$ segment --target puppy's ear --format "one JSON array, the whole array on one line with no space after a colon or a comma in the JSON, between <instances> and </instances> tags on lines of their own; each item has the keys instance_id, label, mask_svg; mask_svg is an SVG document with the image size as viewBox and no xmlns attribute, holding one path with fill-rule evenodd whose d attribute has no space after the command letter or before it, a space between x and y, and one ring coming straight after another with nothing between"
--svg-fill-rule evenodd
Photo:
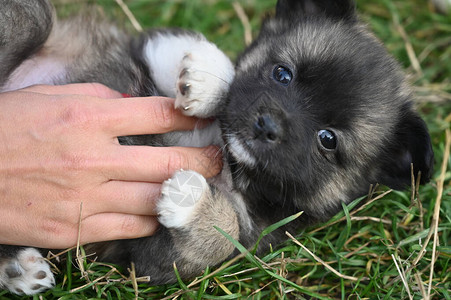
<instances>
[{"instance_id":1,"label":"puppy's ear","mask_svg":"<svg viewBox=\"0 0 451 300\"><path fill-rule=\"evenodd\" d=\"M384 154L382 172L380 175L379 182L392 188L404 188L411 184L411 163L413 163L415 180L419 171L421 171L421 184L428 182L432 174L433 168L433 152L430 137L425 123L416 113L409 109L405 115L403 115L396 129L394 141Z\"/></svg>"},{"instance_id":2,"label":"puppy's ear","mask_svg":"<svg viewBox=\"0 0 451 300\"><path fill-rule=\"evenodd\" d=\"M321 15L337 19L355 20L356 17L355 12L355 3L351 0L278 0L276 8L276 18L286 19L291 20L301 18L310 15Z\"/></svg>"}]
</instances>

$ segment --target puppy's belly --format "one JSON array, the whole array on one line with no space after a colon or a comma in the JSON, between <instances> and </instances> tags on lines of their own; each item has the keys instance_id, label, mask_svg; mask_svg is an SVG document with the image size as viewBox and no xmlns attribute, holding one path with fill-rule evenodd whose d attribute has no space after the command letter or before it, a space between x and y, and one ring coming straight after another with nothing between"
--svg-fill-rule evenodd
<instances>
[{"instance_id":1,"label":"puppy's belly","mask_svg":"<svg viewBox=\"0 0 451 300\"><path fill-rule=\"evenodd\" d=\"M64 63L48 57L35 56L26 60L13 72L8 80L2 88L0 88L0 92L5 92L19 89L38 84L61 84L66 76L66 72Z\"/></svg>"}]
</instances>

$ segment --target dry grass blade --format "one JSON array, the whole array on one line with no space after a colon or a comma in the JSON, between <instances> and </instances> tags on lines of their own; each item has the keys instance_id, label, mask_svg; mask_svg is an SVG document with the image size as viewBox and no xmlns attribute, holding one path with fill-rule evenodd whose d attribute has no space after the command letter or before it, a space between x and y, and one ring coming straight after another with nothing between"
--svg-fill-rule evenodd
<instances>
[{"instance_id":1,"label":"dry grass blade","mask_svg":"<svg viewBox=\"0 0 451 300\"><path fill-rule=\"evenodd\" d=\"M325 262L320 258L313 253L307 248L303 245L288 232L285 232L288 237L296 244L300 246L300 247L312 256L315 260L321 264L326 268L339 277L345 279L353 281L357 281L359 280L357 277L349 276L342 274L331 267Z\"/></svg>"},{"instance_id":2,"label":"dry grass blade","mask_svg":"<svg viewBox=\"0 0 451 300\"><path fill-rule=\"evenodd\" d=\"M254 298L252 297L266 288L266 287L271 285L272 284L278 280L273 280L269 282L258 289L257 289L250 294L247 298L247 299Z\"/></svg>"},{"instance_id":3,"label":"dry grass blade","mask_svg":"<svg viewBox=\"0 0 451 300\"><path fill-rule=\"evenodd\" d=\"M440 209L442 197L446 171L450 153L451 143L451 132L448 128L446 131L445 150L441 167L441 171L439 179L437 181L437 196L435 205L434 210L431 232L433 231L434 238L433 243L432 258L430 270L429 282L427 294L427 299L430 299L432 283L434 271L434 266L436 259L436 249L438 242L438 228Z\"/></svg>"},{"instance_id":4,"label":"dry grass blade","mask_svg":"<svg viewBox=\"0 0 451 300\"><path fill-rule=\"evenodd\" d=\"M231 295L233 293L216 277L212 278L214 279L218 287L219 286L227 295Z\"/></svg>"},{"instance_id":5,"label":"dry grass blade","mask_svg":"<svg viewBox=\"0 0 451 300\"><path fill-rule=\"evenodd\" d=\"M414 276L417 283L418 288L419 287L421 294L424 300L425 299L427 298L425 288L424 290L424 286L421 280L421 277L419 273L415 273L415 275Z\"/></svg>"},{"instance_id":6,"label":"dry grass blade","mask_svg":"<svg viewBox=\"0 0 451 300\"><path fill-rule=\"evenodd\" d=\"M246 46L250 45L252 41L252 31L250 23L248 18L243 8L239 2L236 1L232 3L234 9L243 26L244 30L244 37Z\"/></svg>"},{"instance_id":7,"label":"dry grass blade","mask_svg":"<svg viewBox=\"0 0 451 300\"><path fill-rule=\"evenodd\" d=\"M393 261L401 279L404 286L408 294L409 298L409 299L413 299L411 293L410 294L410 289L408 284L407 279L405 275L404 269L403 269L399 266L397 261L394 255L392 253L391 255Z\"/></svg>"},{"instance_id":8,"label":"dry grass blade","mask_svg":"<svg viewBox=\"0 0 451 300\"><path fill-rule=\"evenodd\" d=\"M226 278L227 277L233 277L246 273L255 271L261 269L258 267L252 267L254 268L250 268L236 272L228 274L224 274L222 277ZM284 259L292 263L299 263L306 262L309 260L305 259L298 259L294 260L288 259ZM278 262L265 263L267 266L272 267L280 266L282 263L282 261L276 261Z\"/></svg>"},{"instance_id":9,"label":"dry grass blade","mask_svg":"<svg viewBox=\"0 0 451 300\"><path fill-rule=\"evenodd\" d=\"M217 269L213 272L202 278L198 279L195 280L188 285L187 286L189 289L202 281L203 281L214 276L240 259L246 256L246 253L241 253Z\"/></svg>"},{"instance_id":10,"label":"dry grass blade","mask_svg":"<svg viewBox=\"0 0 451 300\"><path fill-rule=\"evenodd\" d=\"M77 248L77 246L76 246L69 248L62 251L58 253L54 254L50 251L48 252L47 257L48 260L59 259L59 257L68 252ZM80 228L79 229L80 231Z\"/></svg>"},{"instance_id":11,"label":"dry grass blade","mask_svg":"<svg viewBox=\"0 0 451 300\"><path fill-rule=\"evenodd\" d=\"M91 282L86 283L85 285L75 288L71 290L70 289L70 293L74 293L79 291L90 285L92 285L102 280L111 276L114 272L114 270L113 269L109 271L109 272L102 276L97 278Z\"/></svg>"},{"instance_id":12,"label":"dry grass blade","mask_svg":"<svg viewBox=\"0 0 451 300\"><path fill-rule=\"evenodd\" d=\"M351 212L350 213L351 216L362 210L370 204L384 197L388 194L392 192L392 190L390 189L383 193L370 200L357 209ZM323 229L345 220L346 220L346 216L343 217L335 221L322 226L315 229L309 232L309 234L310 234L323 230Z\"/></svg>"},{"instance_id":13,"label":"dry grass blade","mask_svg":"<svg viewBox=\"0 0 451 300\"><path fill-rule=\"evenodd\" d=\"M366 216L354 216L349 219L352 221L362 221L366 220L373 221L378 223L382 223L388 225L392 225L393 222L390 220L380 218L376 217ZM401 224L397 224L399 227L404 228L408 228L408 226Z\"/></svg>"},{"instance_id":14,"label":"dry grass blade","mask_svg":"<svg viewBox=\"0 0 451 300\"><path fill-rule=\"evenodd\" d=\"M76 249L76 261L82 276L84 278L88 281L89 280L87 274L86 270L85 272L83 261L84 259L80 252L80 242L81 236L82 218L82 214L83 202L81 202L80 205L79 217L78 232L77 242Z\"/></svg>"},{"instance_id":15,"label":"dry grass blade","mask_svg":"<svg viewBox=\"0 0 451 300\"><path fill-rule=\"evenodd\" d=\"M417 74L418 78L424 77L423 76L423 71L422 71L420 63L416 55L413 47L407 34L405 30L400 23L399 18L395 15L393 15L393 22L397 31L398 31L400 35L404 41L406 51L408 56L411 63L411 65Z\"/></svg>"},{"instance_id":16,"label":"dry grass blade","mask_svg":"<svg viewBox=\"0 0 451 300\"><path fill-rule=\"evenodd\" d=\"M130 279L134 290L135 295L135 299L137 300L138 298L138 284L136 278L135 264L132 261L131 266L131 270L129 270L130 275Z\"/></svg>"},{"instance_id":17,"label":"dry grass blade","mask_svg":"<svg viewBox=\"0 0 451 300\"><path fill-rule=\"evenodd\" d=\"M445 118L445 122L446 122L450 123L451 121L451 113Z\"/></svg>"},{"instance_id":18,"label":"dry grass blade","mask_svg":"<svg viewBox=\"0 0 451 300\"><path fill-rule=\"evenodd\" d=\"M415 202L415 184L414 166L412 162L411 165L411 206L414 206Z\"/></svg>"},{"instance_id":19,"label":"dry grass blade","mask_svg":"<svg viewBox=\"0 0 451 300\"><path fill-rule=\"evenodd\" d=\"M413 267L418 264L418 263L424 255L426 251L426 248L433 234L435 234L434 241L437 235L436 233L437 231L440 210L441 200L443 192L443 188L446 170L446 166L449 158L450 152L451 134L448 128L446 131L446 143L444 155L441 168L441 172L438 180L437 181L437 194L432 223L431 227L430 227L428 235L421 249L419 254L413 263ZM433 257L435 257L435 244L434 246L433 253ZM434 260L431 265L431 270L433 270L433 266Z\"/></svg>"},{"instance_id":20,"label":"dry grass blade","mask_svg":"<svg viewBox=\"0 0 451 300\"><path fill-rule=\"evenodd\" d=\"M439 84L433 83L435 84L424 84L421 86L414 86L413 89L417 96L414 101L417 103L434 103L438 104L450 102L451 98L451 93L447 92L451 86L448 84ZM449 122L449 119L445 119L446 122Z\"/></svg>"},{"instance_id":21,"label":"dry grass blade","mask_svg":"<svg viewBox=\"0 0 451 300\"><path fill-rule=\"evenodd\" d=\"M420 231L423 231L424 229L424 212L422 203L420 198L419 189L421 178L421 170L418 174L416 182L415 190L416 198L416 203L418 207L419 211L420 225Z\"/></svg>"},{"instance_id":22,"label":"dry grass blade","mask_svg":"<svg viewBox=\"0 0 451 300\"><path fill-rule=\"evenodd\" d=\"M368 194L367 201L370 201L373 197L374 193L376 192L378 187L379 187L379 184L378 183L374 184L376 185L370 184L369 192Z\"/></svg>"},{"instance_id":23,"label":"dry grass blade","mask_svg":"<svg viewBox=\"0 0 451 300\"><path fill-rule=\"evenodd\" d=\"M115 0L116 2L121 8L130 21L134 28L139 32L143 32L143 28L142 27L137 20L126 4L122 1L124 0Z\"/></svg>"}]
</instances>

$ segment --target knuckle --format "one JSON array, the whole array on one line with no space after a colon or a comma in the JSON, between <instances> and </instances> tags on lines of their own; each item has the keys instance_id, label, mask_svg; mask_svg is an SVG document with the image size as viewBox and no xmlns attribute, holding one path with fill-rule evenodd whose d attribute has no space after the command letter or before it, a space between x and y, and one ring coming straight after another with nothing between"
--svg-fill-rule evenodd
<instances>
[{"instance_id":1,"label":"knuckle","mask_svg":"<svg viewBox=\"0 0 451 300\"><path fill-rule=\"evenodd\" d=\"M75 151L71 151L73 152L69 152L62 155L62 169L69 172L70 174L68 175L73 175L77 176L79 174L77 173L72 173L90 169L90 159L89 159L84 155Z\"/></svg>"},{"instance_id":2,"label":"knuckle","mask_svg":"<svg viewBox=\"0 0 451 300\"><path fill-rule=\"evenodd\" d=\"M88 101L93 98L88 96L82 96L84 98L74 97L69 101L65 101L61 104L63 105L60 115L60 121L63 127L72 129L83 130L81 131L91 130L98 127L102 121L103 114L97 107L93 101Z\"/></svg>"},{"instance_id":3,"label":"knuckle","mask_svg":"<svg viewBox=\"0 0 451 300\"><path fill-rule=\"evenodd\" d=\"M139 223L136 218L132 216L127 215L123 217L122 223L120 229L122 233L126 235L128 234L132 234L138 230L140 226L139 227Z\"/></svg>"},{"instance_id":4,"label":"knuckle","mask_svg":"<svg viewBox=\"0 0 451 300\"><path fill-rule=\"evenodd\" d=\"M160 124L159 124L164 131L169 131L174 128L175 122L175 111L172 107L172 106L171 102L167 101L157 101L158 105L155 105L154 110L155 108L155 119L160 120Z\"/></svg>"},{"instance_id":5,"label":"knuckle","mask_svg":"<svg viewBox=\"0 0 451 300\"><path fill-rule=\"evenodd\" d=\"M93 115L89 109L82 103L78 101L75 101L70 105L62 110L61 119L62 123L68 127L82 128L86 127L87 124L91 123L93 119Z\"/></svg>"},{"instance_id":6,"label":"knuckle","mask_svg":"<svg viewBox=\"0 0 451 300\"><path fill-rule=\"evenodd\" d=\"M165 169L164 172L166 178L167 178L171 177L174 172L181 169L190 169L189 161L186 155L183 153L179 151L171 151L168 156L167 164Z\"/></svg>"},{"instance_id":7,"label":"knuckle","mask_svg":"<svg viewBox=\"0 0 451 300\"><path fill-rule=\"evenodd\" d=\"M48 219L44 221L42 225L42 231L43 231L52 236L60 236L61 232L63 231L61 222L55 219Z\"/></svg>"},{"instance_id":8,"label":"knuckle","mask_svg":"<svg viewBox=\"0 0 451 300\"><path fill-rule=\"evenodd\" d=\"M76 242L76 232L75 227L68 223L66 223L56 219L48 219L42 222L40 233L41 232L42 236L48 239L49 243L56 244L60 245L64 247L70 246Z\"/></svg>"},{"instance_id":9,"label":"knuckle","mask_svg":"<svg viewBox=\"0 0 451 300\"><path fill-rule=\"evenodd\" d=\"M102 84L98 83L88 83L88 84L96 96L103 98L107 98L111 96L112 92L112 90L106 86Z\"/></svg>"},{"instance_id":10,"label":"knuckle","mask_svg":"<svg viewBox=\"0 0 451 300\"><path fill-rule=\"evenodd\" d=\"M70 203L73 207L70 208L75 210L72 211L77 211L77 207L76 206L79 202L80 201L86 197L85 193L83 193L79 185L80 185L78 181L75 177L70 177L63 183L66 188L65 188L58 192L58 194L57 194L60 199L64 199L64 204L66 204ZM68 208L64 207L61 203L57 208L59 212Z\"/></svg>"}]
</instances>

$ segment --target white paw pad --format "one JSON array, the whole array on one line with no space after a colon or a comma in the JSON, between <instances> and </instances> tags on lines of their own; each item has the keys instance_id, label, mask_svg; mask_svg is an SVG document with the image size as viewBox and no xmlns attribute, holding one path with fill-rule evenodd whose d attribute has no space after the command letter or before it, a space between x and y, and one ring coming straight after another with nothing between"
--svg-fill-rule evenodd
<instances>
[{"instance_id":1,"label":"white paw pad","mask_svg":"<svg viewBox=\"0 0 451 300\"><path fill-rule=\"evenodd\" d=\"M168 228L179 228L184 226L189 222L196 203L208 192L209 187L204 177L198 173L193 171L184 171L182 170L175 173L172 178L165 181L162 188L162 195L157 205L160 223Z\"/></svg>"},{"instance_id":2,"label":"white paw pad","mask_svg":"<svg viewBox=\"0 0 451 300\"><path fill-rule=\"evenodd\" d=\"M20 295L25 294L29 295L38 293L53 287L55 283L54 277L48 264L37 250L33 248L27 248L22 250L21 250L15 258L11 259L0 267L0 284L12 292Z\"/></svg>"},{"instance_id":3,"label":"white paw pad","mask_svg":"<svg viewBox=\"0 0 451 300\"><path fill-rule=\"evenodd\" d=\"M214 45L205 43L202 48L197 48L186 54L183 60L178 80L176 86L177 92L175 106L183 111L185 115L201 117L210 117L214 114L219 102L226 96L234 76L234 68L230 60L218 49Z\"/></svg>"}]
</instances>

